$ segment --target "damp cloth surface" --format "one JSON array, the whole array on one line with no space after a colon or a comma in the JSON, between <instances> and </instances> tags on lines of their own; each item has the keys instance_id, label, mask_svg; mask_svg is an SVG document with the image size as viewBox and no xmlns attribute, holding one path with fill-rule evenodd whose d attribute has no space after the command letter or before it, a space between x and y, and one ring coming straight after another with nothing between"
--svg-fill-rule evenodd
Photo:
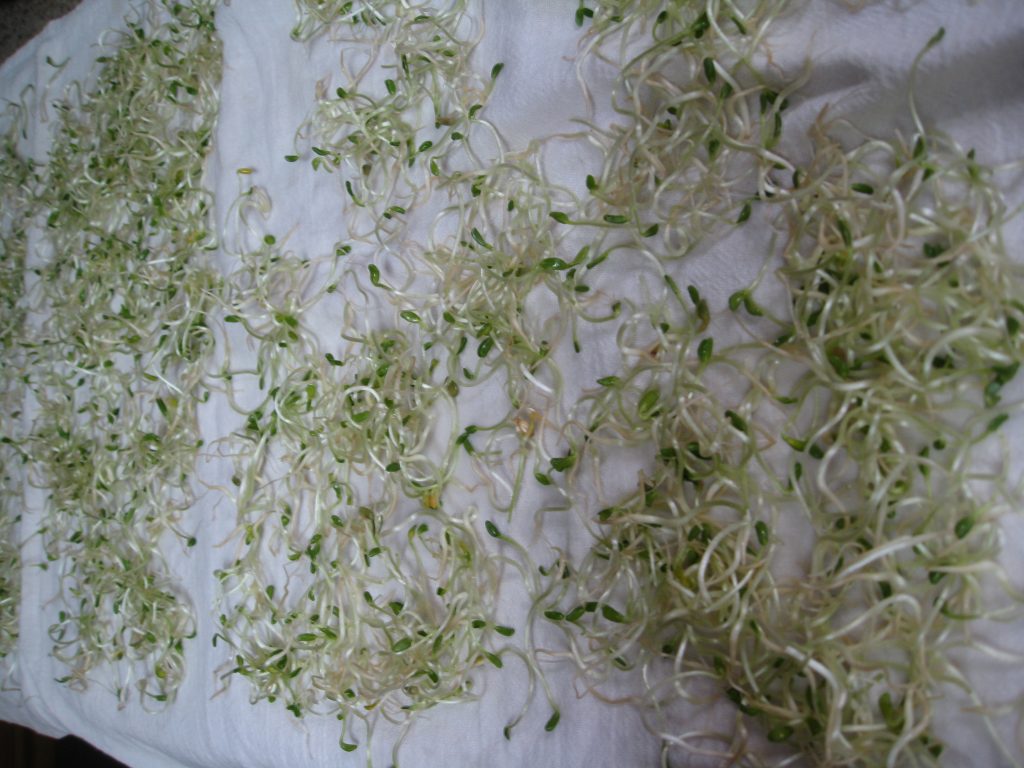
<instances>
[{"instance_id":1,"label":"damp cloth surface","mask_svg":"<svg viewBox=\"0 0 1024 768\"><path fill-rule=\"evenodd\" d=\"M186 647L187 675L172 705L147 713L133 699L122 709L102 679L82 694L55 682L64 668L51 657L48 629L60 607L57 570L36 568L43 551L32 534L40 525L45 493L28 488L21 524L24 563L19 643L11 688L0 693L0 717L52 736L76 734L134 768L289 768L365 765L365 748L347 755L338 749L339 725L330 717L295 718L279 704L251 703L245 679L223 680L230 652L211 644L218 610L214 570L230 562L234 514L228 501L204 494L182 524L199 535L196 548L166 554L197 614L198 637ZM786 114L784 149L796 157L806 150L808 132L824 110L872 135L913 134L907 103L908 80L914 58L940 26L946 37L920 64L915 97L923 120L971 148L989 166L1009 165L1003 187L1014 205L1024 201L1024 184L1012 164L1024 159L1024 6L1018 0L845 3L833 0L800 3L770 28L765 66L782 82L806 75ZM248 167L274 203L266 225L298 253L319 254L335 246L346 198L334 179L281 160L295 149L296 131L309 114L319 85L337 86L338 43L325 38L302 44L289 37L296 11L288 0L234 0L216 13L225 57L216 140L205 174L225 241L230 240L228 217L240 190L238 169ZM614 703L616 684L593 696L568 664L542 663L563 716L557 730L544 732L550 709L539 692L511 741L502 738L502 729L531 693L523 665L510 659L503 669L479 668L475 701L435 707L417 718L407 733L382 723L372 739L373 765L390 766L392 744L402 736L401 765L512 768L658 766L661 748L635 707ZM575 0L482 0L473 7L483 22L474 61L481 72L505 64L485 113L512 152L525 150L533 140L580 131L590 108L576 76L579 30L574 23ZM123 0L86 0L72 14L51 24L0 68L0 98L33 104L25 151L45 159L55 112L48 107L73 80L90 81L104 30L121 25L132 4ZM716 307L756 276L771 229L756 216L747 227L708 240L689 259L686 273ZM947 746L945 765L999 766L1005 763L980 723L939 705L939 729ZM979 690L1007 703L1024 695L1024 666L972 661L971 672ZM593 151L566 141L564 151L547 152L548 178L578 187ZM570 549L585 545L568 523L540 535L526 516L506 525L525 541L544 540ZM240 427L235 413L213 403L201 410L201 430L208 443ZM597 122L617 119L605 106L615 78L610 71L595 69L589 82ZM1024 420L1016 412L1004 429L1016 479L1024 463ZM591 382L607 372L598 352L563 366L569 377ZM1024 626L1009 624L987 629L989 639L1010 651L1024 651ZM509 583L500 612L511 624L524 612L524 595ZM730 723L731 714L697 708L687 714L693 727ZM1024 261L1024 230L1019 218L1004 231L1010 253ZM1005 519L1005 553L1024 547L1024 533L1016 520ZM998 719L998 727L1019 759L1015 716ZM465 423L484 419L490 405L484 395L468 405ZM226 482L230 469L211 465L209 483ZM1012 576L1024 578L1019 558L1004 556ZM540 503L529 488L520 502L525 510ZM232 257L225 247L215 258L228 270ZM47 60L69 63L57 74ZM412 224L406 237L414 242L420 234ZM720 765L695 758L685 765ZM1008 387L1006 400L1021 392Z\"/></svg>"}]
</instances>

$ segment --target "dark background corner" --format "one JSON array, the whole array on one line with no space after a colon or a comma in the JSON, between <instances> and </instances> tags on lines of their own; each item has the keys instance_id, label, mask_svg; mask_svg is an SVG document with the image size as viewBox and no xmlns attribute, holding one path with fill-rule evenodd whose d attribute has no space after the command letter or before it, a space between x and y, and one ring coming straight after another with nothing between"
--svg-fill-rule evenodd
<instances>
[{"instance_id":1,"label":"dark background corner","mask_svg":"<svg viewBox=\"0 0 1024 768\"><path fill-rule=\"evenodd\" d=\"M75 8L82 0L0 0L0 61L5 60L24 44L41 31L48 21L64 15Z\"/></svg>"}]
</instances>

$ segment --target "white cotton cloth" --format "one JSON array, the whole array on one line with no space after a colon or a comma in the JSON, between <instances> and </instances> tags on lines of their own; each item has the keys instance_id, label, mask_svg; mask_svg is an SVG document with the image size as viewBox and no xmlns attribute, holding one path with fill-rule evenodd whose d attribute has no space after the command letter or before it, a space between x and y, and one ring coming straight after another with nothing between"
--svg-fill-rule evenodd
<instances>
[{"instance_id":1,"label":"white cotton cloth","mask_svg":"<svg viewBox=\"0 0 1024 768\"><path fill-rule=\"evenodd\" d=\"M160 713L146 713L135 700L119 711L113 693L96 684L83 695L55 682L64 669L50 657L48 630L60 608L55 573L34 566L43 559L37 536L43 493L29 488L21 533L25 544L20 646L13 680L20 688L0 692L0 717L52 736L76 734L134 768L340 768L365 765L365 749L348 755L338 749L339 726L332 718L295 718L279 704L251 704L245 679L222 683L228 651L210 646L217 614L214 569L230 561L231 553L218 545L235 526L229 502L205 495L186 521L200 533L200 544L186 555L177 547L168 556L197 609L199 637L187 645L188 673L175 702ZM907 108L907 79L913 58L940 26L946 39L923 60L918 76L917 101L923 120L977 150L979 162L992 165L1024 159L1024 5L1019 0L875 2L856 10L840 0L820 0L798 7L769 34L770 68L784 82L811 67L810 77L787 110L783 152L807 152L806 131L824 108L877 135L912 131ZM344 198L335 178L281 160L294 149L295 131L310 112L317 82L337 76L337 53L327 39L304 45L289 38L295 14L290 0L236 0L218 11L218 28L224 43L224 71L215 150L209 162L207 186L214 191L221 223L239 192L238 168L249 167L275 203L268 230L292 233L289 248L314 255L328 252L340 236L336 223ZM411 767L490 768L609 768L659 765L660 746L635 710L587 696L568 665L546 666L563 717L552 734L542 728L551 712L540 694L509 742L501 731L526 696L527 679L519 662L509 659L504 670L480 669L481 700L429 710L410 729L401 752L402 764ZM486 30L475 59L481 73L500 61L505 65L485 114L514 150L546 135L577 130L587 107L576 78L575 0L478 0ZM57 100L68 81L89 77L103 29L118 26L130 7L128 0L86 0L75 12L56 22L0 67L0 96L12 101L36 98L39 105ZM687 262L688 275L717 306L756 275L768 239L764 222L755 222L703 246ZM977 721L944 710L941 730L949 766L998 766L1004 763ZM1024 666L974 666L981 690L1007 702L1024 694ZM589 158L582 149L551 157L547 169L553 180L578 185ZM32 111L29 153L44 159L54 118L53 111L40 105ZM229 409L204 408L202 429L208 441L239 426ZM389 767L395 730L381 727L373 742L373 765ZM589 382L606 373L599 354L572 368L572 375ZM993 636L1006 647L1024 651L1022 627L1009 625ZM1024 254L1024 235L1019 219L1006 233L1012 253ZM1024 542L1019 524L1006 522L1007 552L1019 551ZM1023 448L1019 415L1006 428L1013 448ZM1005 175L1012 200L1024 199L1020 176ZM71 61L56 78L46 59ZM598 77L591 85L597 95L612 82ZM509 612L517 609L515 590L505 597ZM232 256L221 252L218 263L228 269ZM697 713L694 721L714 720L715 713ZM521 532L529 540L531 520L524 521ZM1015 720L1005 723L1012 744ZM1016 450L1017 477L1024 453Z\"/></svg>"}]
</instances>

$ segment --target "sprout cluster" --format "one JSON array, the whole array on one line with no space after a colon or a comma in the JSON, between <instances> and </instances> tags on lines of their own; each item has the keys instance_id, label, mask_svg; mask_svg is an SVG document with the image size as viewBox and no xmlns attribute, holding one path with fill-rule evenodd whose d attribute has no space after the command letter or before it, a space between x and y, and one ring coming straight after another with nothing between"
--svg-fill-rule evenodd
<instances>
[{"instance_id":1,"label":"sprout cluster","mask_svg":"<svg viewBox=\"0 0 1024 768\"><path fill-rule=\"evenodd\" d=\"M219 281L207 262L215 244L202 174L216 116L221 46L214 32L212 4L166 4L141 11L108 40L95 87L71 92L55 106L58 116L52 150L31 178L11 179L27 219L11 223L10 251L12 292L25 300L5 303L5 338L16 352L5 359L5 388L16 382L32 423L9 444L25 462L28 482L46 494L40 532L47 562L58 570L63 606L50 629L54 656L69 667L61 682L84 688L92 671L106 668L120 701L126 700L132 687L160 702L171 698L184 676L184 641L195 634L194 609L168 569L164 553L176 540L191 547L196 540L177 523L196 497L191 474L201 441L196 422L196 404L206 396L201 380L213 340L205 320ZM18 257L18 234L30 222L41 232L30 262ZM11 141L8 166L16 170Z\"/></svg>"},{"instance_id":2,"label":"sprout cluster","mask_svg":"<svg viewBox=\"0 0 1024 768\"><path fill-rule=\"evenodd\" d=\"M466 36L462 2L437 13L429 4L384 3L355 9L350 2L328 14L325 7L303 8L296 37L321 24L345 44L343 62L362 62L331 95L321 91L310 117L297 134L305 146L284 161L308 160L311 173L335 173L347 199L346 229L330 257L306 260L264 229L271 202L261 186L245 185L236 207L238 268L227 280L223 321L230 350L216 379L238 417L238 429L217 443L216 452L234 466L230 496L238 513L233 558L216 572L224 596L215 643L231 646L234 660L227 673L248 678L252 700L279 701L297 717L311 712L332 714L342 721L341 748L350 752L371 735L379 717L402 725L423 708L474 697L474 670L482 664L502 668L505 646L515 630L495 617L504 562L485 553L474 507L446 498L460 456L472 450L466 432L459 432L456 399L472 372L460 365L439 306L426 305L428 276L407 242L395 247L403 217L415 214L458 147L465 146L495 78L479 79L467 67L474 41ZM474 356L482 361L489 347L481 336ZM453 93L475 100L464 105Z\"/></svg>"},{"instance_id":3,"label":"sprout cluster","mask_svg":"<svg viewBox=\"0 0 1024 768\"><path fill-rule=\"evenodd\" d=\"M23 112L22 107L12 107L5 117L7 128L0 150L0 283L0 657L5 659L16 650L18 638L18 611L21 589L20 521L24 503L25 455L20 443L23 435L21 372L25 358L20 344L27 310L23 285L27 245L28 214L30 190L37 181L33 164L22 157L17 150L18 129Z\"/></svg>"},{"instance_id":4,"label":"sprout cluster","mask_svg":"<svg viewBox=\"0 0 1024 768\"><path fill-rule=\"evenodd\" d=\"M619 327L623 368L577 405L575 444L587 446L579 458L597 479L624 447L648 453L635 490L602 498L595 514L587 488L565 489L596 541L587 557L560 561L543 616L566 629L569 655L597 689L619 669L640 669L645 686L636 698L651 708L651 727L663 740L666 762L680 750L759 763L765 753L784 761L800 754L819 765L936 765L944 747L932 729L934 703L949 687L961 689L969 706L981 705L952 652L974 645L970 621L1013 616L1019 595L998 564L1000 514L1010 509L1017 494L997 467L979 466L975 448L1009 419L999 395L1021 365L1020 269L1010 262L1000 235L1009 214L989 170L947 137L923 127L912 104L915 134L866 140L849 126L820 120L812 134L813 155L803 168L746 145L747 166L758 183L748 194L768 209L783 245L779 254L766 253L762 279L731 294L727 309L746 332L740 343L723 349L706 330L714 312L693 284L684 298L671 274L683 275L658 254L668 288L666 299ZM622 89L658 93L669 74L635 64L659 59L661 16L620 14L593 28L599 45L632 39L639 24L656 42L624 69ZM631 156L624 199L656 201L665 166L657 157ZM814 544L799 576L779 579L772 559L802 557L775 534L781 520L790 532L801 519L810 529ZM733 706L736 722L727 730L686 729L677 704L714 705L723 699ZM677 44L671 66L714 90L722 59L707 69ZM721 36L726 18L706 18L690 39ZM761 112L782 111L783 95L760 91ZM689 217L713 216L717 196L685 208ZM788 302L761 303L755 293L780 286ZM639 125L660 102L651 97L635 107ZM616 216L605 203L585 218L608 222ZM648 220L629 214L635 237ZM745 202L734 220L741 226L751 213ZM628 79L637 68L643 73L640 87ZM775 141L760 133L766 153Z\"/></svg>"}]
</instances>

